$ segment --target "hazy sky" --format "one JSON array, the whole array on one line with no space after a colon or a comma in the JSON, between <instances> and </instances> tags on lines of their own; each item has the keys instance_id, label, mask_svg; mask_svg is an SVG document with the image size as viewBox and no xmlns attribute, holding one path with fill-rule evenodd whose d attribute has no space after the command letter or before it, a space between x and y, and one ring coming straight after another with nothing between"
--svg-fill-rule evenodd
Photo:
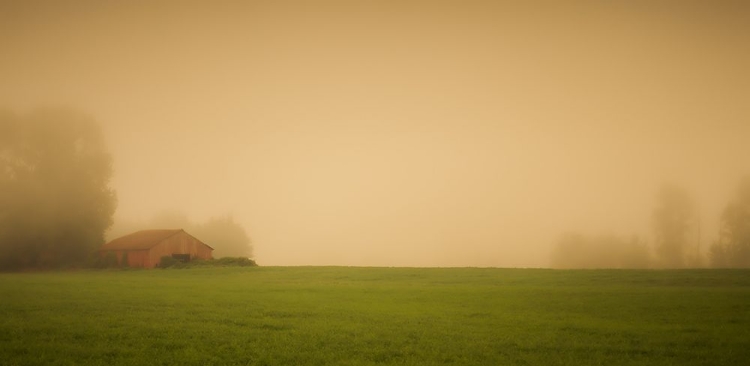
<instances>
[{"instance_id":1,"label":"hazy sky","mask_svg":"<svg viewBox=\"0 0 750 366\"><path fill-rule=\"evenodd\" d=\"M684 186L693 196L699 208L705 245L715 238L718 215L741 176L750 173L750 2L708 1L354 1L259 2L245 1L0 1L0 105L21 111L39 105L70 105L93 114L103 125L116 163L113 184L119 196L118 220L144 220L163 210L181 210L197 221L230 213L249 230L260 265L312 264L422 266L546 266L554 239L567 230L650 237L649 221L658 185L668 181Z\"/></svg>"}]
</instances>

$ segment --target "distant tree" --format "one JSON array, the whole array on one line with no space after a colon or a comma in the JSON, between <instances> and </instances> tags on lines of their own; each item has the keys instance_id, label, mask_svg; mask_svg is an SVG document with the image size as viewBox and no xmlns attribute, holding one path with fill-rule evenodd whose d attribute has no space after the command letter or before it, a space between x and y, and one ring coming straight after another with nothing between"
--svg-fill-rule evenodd
<instances>
[{"instance_id":1,"label":"distant tree","mask_svg":"<svg viewBox=\"0 0 750 366\"><path fill-rule=\"evenodd\" d=\"M589 239L580 233L569 232L562 235L556 243L552 252L551 266L554 268L591 268L596 261L597 254L593 253Z\"/></svg>"},{"instance_id":2,"label":"distant tree","mask_svg":"<svg viewBox=\"0 0 750 366\"><path fill-rule=\"evenodd\" d=\"M252 253L251 240L243 227L239 224L230 216L223 216L225 217L214 218L195 228L195 236L214 248L213 256L216 258L227 257L252 257Z\"/></svg>"},{"instance_id":3,"label":"distant tree","mask_svg":"<svg viewBox=\"0 0 750 366\"><path fill-rule=\"evenodd\" d=\"M690 234L695 225L695 216L693 203L686 190L674 185L665 185L658 191L656 207L653 212L653 226L655 237L655 248L659 266L666 268L681 268L686 266L688 258L693 254L690 250Z\"/></svg>"},{"instance_id":4,"label":"distant tree","mask_svg":"<svg viewBox=\"0 0 750 366\"><path fill-rule=\"evenodd\" d=\"M750 267L750 175L741 181L734 201L729 203L722 213L721 220L721 227L718 241L713 244L710 250L710 258L712 266L717 267Z\"/></svg>"},{"instance_id":5,"label":"distant tree","mask_svg":"<svg viewBox=\"0 0 750 366\"><path fill-rule=\"evenodd\" d=\"M651 256L648 245L641 239L634 235L628 240L624 240L618 241L621 243L619 256L620 258L621 268L647 268L651 266Z\"/></svg>"},{"instance_id":6,"label":"distant tree","mask_svg":"<svg viewBox=\"0 0 750 366\"><path fill-rule=\"evenodd\" d=\"M6 111L0 112L0 268L7 269L30 267L48 267L84 263L91 252L103 243L105 230L112 224L112 216L116 207L115 193L109 186L112 170L111 158L106 149L99 125L87 115L69 109L45 108L21 115Z\"/></svg>"},{"instance_id":7,"label":"distant tree","mask_svg":"<svg viewBox=\"0 0 750 366\"><path fill-rule=\"evenodd\" d=\"M733 262L734 262L733 255L730 245L727 243L720 237L720 239L712 244L709 250L709 258L711 266L715 268L727 268L734 267Z\"/></svg>"},{"instance_id":8,"label":"distant tree","mask_svg":"<svg viewBox=\"0 0 750 366\"><path fill-rule=\"evenodd\" d=\"M553 268L649 268L650 258L648 247L635 236L628 240L612 235L604 235L591 237L578 233L567 233L560 237L553 250L551 264Z\"/></svg>"}]
</instances>

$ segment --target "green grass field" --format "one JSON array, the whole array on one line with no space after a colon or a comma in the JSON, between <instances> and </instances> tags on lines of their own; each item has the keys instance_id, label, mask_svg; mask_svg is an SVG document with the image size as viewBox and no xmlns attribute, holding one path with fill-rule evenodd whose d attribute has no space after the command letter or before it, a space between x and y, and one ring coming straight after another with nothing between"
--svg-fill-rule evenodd
<instances>
[{"instance_id":1,"label":"green grass field","mask_svg":"<svg viewBox=\"0 0 750 366\"><path fill-rule=\"evenodd\" d=\"M177 270L96 271L0 274L0 364L5 365L333 365L409 364L414 365L512 365L599 364L740 365L750 361L750 270L633 271L627 270L441 269L310 267L255 267L251 268L200 268Z\"/></svg>"}]
</instances>

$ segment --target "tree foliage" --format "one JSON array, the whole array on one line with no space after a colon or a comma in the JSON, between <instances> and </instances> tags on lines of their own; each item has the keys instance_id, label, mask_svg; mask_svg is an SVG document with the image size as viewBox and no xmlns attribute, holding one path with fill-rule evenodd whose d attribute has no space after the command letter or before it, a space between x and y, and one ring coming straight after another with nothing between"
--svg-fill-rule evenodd
<instances>
[{"instance_id":1,"label":"tree foliage","mask_svg":"<svg viewBox=\"0 0 750 366\"><path fill-rule=\"evenodd\" d=\"M109 186L112 170L111 156L106 150L100 126L90 117L74 110L55 108L44 108L21 115L6 111L0 111L0 268L48 267L83 263L91 252L103 243L105 230L112 224L112 216L116 207L115 193Z\"/></svg>"},{"instance_id":2,"label":"tree foliage","mask_svg":"<svg viewBox=\"0 0 750 366\"><path fill-rule=\"evenodd\" d=\"M717 267L750 267L750 175L741 181L735 199L727 205L722 214L721 219L721 226L718 241L713 244L710 251L710 257L712 266Z\"/></svg>"},{"instance_id":3,"label":"tree foliage","mask_svg":"<svg viewBox=\"0 0 750 366\"><path fill-rule=\"evenodd\" d=\"M691 234L695 226L695 216L693 203L687 192L680 187L673 185L664 185L658 192L656 206L653 212L653 226L655 237L655 248L659 267L668 268L681 268L686 266L691 259L691 255L697 255L696 250L691 250Z\"/></svg>"},{"instance_id":4,"label":"tree foliage","mask_svg":"<svg viewBox=\"0 0 750 366\"><path fill-rule=\"evenodd\" d=\"M213 218L195 228L195 236L208 244L214 248L213 256L216 258L229 257L243 257L247 258L252 256L251 240L243 227L230 216Z\"/></svg>"}]
</instances>

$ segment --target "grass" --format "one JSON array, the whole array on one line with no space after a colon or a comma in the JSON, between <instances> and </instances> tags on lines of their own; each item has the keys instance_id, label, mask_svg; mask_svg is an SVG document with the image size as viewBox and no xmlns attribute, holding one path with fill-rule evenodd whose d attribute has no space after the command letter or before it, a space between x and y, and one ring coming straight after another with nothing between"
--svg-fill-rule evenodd
<instances>
[{"instance_id":1,"label":"grass","mask_svg":"<svg viewBox=\"0 0 750 366\"><path fill-rule=\"evenodd\" d=\"M181 270L146 270L0 274L0 365L332 365L406 364L411 365L554 365L561 364L738 365L750 360L750 270L627 271L623 270L438 269L318 267L230 267Z\"/></svg>"}]
</instances>

